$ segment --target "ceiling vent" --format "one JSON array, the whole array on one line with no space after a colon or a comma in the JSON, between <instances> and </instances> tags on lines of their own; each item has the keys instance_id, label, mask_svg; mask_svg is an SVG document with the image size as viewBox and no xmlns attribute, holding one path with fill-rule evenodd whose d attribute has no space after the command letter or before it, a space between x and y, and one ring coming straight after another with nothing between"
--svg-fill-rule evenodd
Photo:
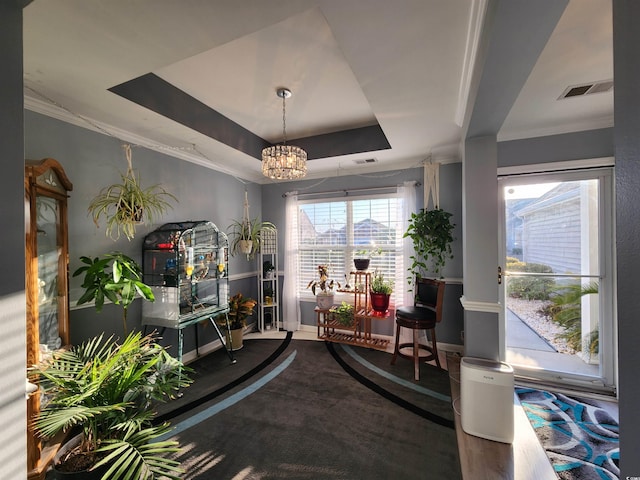
<instances>
[{"instance_id":1,"label":"ceiling vent","mask_svg":"<svg viewBox=\"0 0 640 480\"><path fill-rule=\"evenodd\" d=\"M377 163L377 160L372 158L368 158L370 159L357 159L353 160L354 163L358 165L366 164L370 164Z\"/></svg>"},{"instance_id":2,"label":"ceiling vent","mask_svg":"<svg viewBox=\"0 0 640 480\"><path fill-rule=\"evenodd\" d=\"M608 92L613 89L613 80L606 80L603 81L567 87L558 99L561 99L586 95L590 94Z\"/></svg>"}]
</instances>

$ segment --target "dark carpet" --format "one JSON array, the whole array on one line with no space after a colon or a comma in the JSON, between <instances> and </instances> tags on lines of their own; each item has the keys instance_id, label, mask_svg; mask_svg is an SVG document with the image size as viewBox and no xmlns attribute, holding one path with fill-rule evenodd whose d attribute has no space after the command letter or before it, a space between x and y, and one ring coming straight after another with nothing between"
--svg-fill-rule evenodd
<instances>
[{"instance_id":1,"label":"dark carpet","mask_svg":"<svg viewBox=\"0 0 640 480\"><path fill-rule=\"evenodd\" d=\"M529 388L517 388L516 392L529 419L559 478L563 480L610 480L619 478L619 456L618 423L606 409L599 407L598 402L583 398L571 397L559 393Z\"/></svg>"},{"instance_id":2,"label":"dark carpet","mask_svg":"<svg viewBox=\"0 0 640 480\"><path fill-rule=\"evenodd\" d=\"M232 366L223 351L214 352L192 364L194 384L185 390L182 398L163 406L160 418L172 422L172 437L180 442L182 450L177 457L185 471L184 479L368 479L462 479L460 469L447 372L428 365L421 366L421 382L413 382L413 366L411 362L399 362L394 366L389 365L390 355L383 352L314 341L292 340L245 339L244 348L236 352L237 363Z\"/></svg>"}]
</instances>

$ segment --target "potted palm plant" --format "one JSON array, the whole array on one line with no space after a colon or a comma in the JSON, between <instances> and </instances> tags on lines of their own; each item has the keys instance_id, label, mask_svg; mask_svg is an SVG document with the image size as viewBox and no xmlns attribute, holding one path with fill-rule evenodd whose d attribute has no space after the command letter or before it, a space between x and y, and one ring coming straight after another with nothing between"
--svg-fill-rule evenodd
<instances>
[{"instance_id":1,"label":"potted palm plant","mask_svg":"<svg viewBox=\"0 0 640 480\"><path fill-rule=\"evenodd\" d=\"M310 281L306 288L311 289L313 294L316 295L316 302L319 308L325 310L330 309L334 301L334 287L340 288L341 287L340 283L332 279L329 279L328 272L329 268L328 265L321 264L317 266L318 278Z\"/></svg>"},{"instance_id":2,"label":"potted palm plant","mask_svg":"<svg viewBox=\"0 0 640 480\"><path fill-rule=\"evenodd\" d=\"M228 318L227 345L233 350L240 350L243 346L243 331L247 324L246 319L254 313L254 308L257 303L255 300L244 296L240 291L229 299L229 312L226 314ZM219 325L223 327L227 327L226 319L219 317Z\"/></svg>"},{"instance_id":3,"label":"potted palm plant","mask_svg":"<svg viewBox=\"0 0 640 480\"><path fill-rule=\"evenodd\" d=\"M178 462L168 457L178 450L176 441L163 441L160 437L169 431L169 424L153 425L154 403L172 398L190 382L181 363L172 357L151 337L138 332L130 334L121 344L101 335L68 350L59 350L30 370L30 375L38 382L46 401L33 423L42 437L51 437L63 431L80 431L54 467L56 478L86 478L88 474L104 480L168 478L179 479L181 471Z\"/></svg>"},{"instance_id":4,"label":"potted palm plant","mask_svg":"<svg viewBox=\"0 0 640 480\"><path fill-rule=\"evenodd\" d=\"M177 201L176 197L157 184L143 189L139 177L134 172L131 162L131 150L129 145L125 145L128 167L126 174L120 174L121 181L103 188L91 201L88 208L95 224L99 228L99 220L104 216L106 220L106 234L116 241L122 233L130 240L135 237L136 226L140 224L153 224L156 217L165 213L171 206L169 200Z\"/></svg>"},{"instance_id":5,"label":"potted palm plant","mask_svg":"<svg viewBox=\"0 0 640 480\"><path fill-rule=\"evenodd\" d=\"M370 284L370 293L369 291L372 309L377 312L386 312L388 309L390 301L390 296L393 291L393 282L385 279L384 274L378 271L375 271Z\"/></svg>"}]
</instances>

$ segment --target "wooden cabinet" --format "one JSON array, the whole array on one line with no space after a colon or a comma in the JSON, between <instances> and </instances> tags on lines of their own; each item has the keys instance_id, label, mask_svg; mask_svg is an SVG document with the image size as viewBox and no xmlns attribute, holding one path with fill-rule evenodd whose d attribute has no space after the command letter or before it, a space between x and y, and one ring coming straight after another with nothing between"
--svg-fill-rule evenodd
<instances>
[{"instance_id":1,"label":"wooden cabinet","mask_svg":"<svg viewBox=\"0 0 640 480\"><path fill-rule=\"evenodd\" d=\"M67 204L68 192L72 190L72 185L59 162L50 158L36 161L26 160L25 168L26 249L25 253L26 295L26 363L28 367L40 361L40 351L54 350L69 344L68 253L67 220ZM29 420L40 411L40 396L35 392L27 400L28 423L27 454L29 478L43 478L46 469L52 458L55 448L40 441L33 430Z\"/></svg>"}]
</instances>

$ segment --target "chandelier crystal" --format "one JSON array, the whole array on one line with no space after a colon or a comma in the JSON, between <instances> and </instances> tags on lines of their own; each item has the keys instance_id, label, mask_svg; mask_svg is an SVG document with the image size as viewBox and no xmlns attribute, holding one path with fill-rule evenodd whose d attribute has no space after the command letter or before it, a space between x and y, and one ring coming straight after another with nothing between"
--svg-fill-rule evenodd
<instances>
[{"instance_id":1,"label":"chandelier crystal","mask_svg":"<svg viewBox=\"0 0 640 480\"><path fill-rule=\"evenodd\" d=\"M285 88L279 88L277 92L278 97L282 98L283 104L283 143L262 149L262 171L263 175L272 179L285 180L302 178L306 176L307 168L306 164L307 158L307 154L302 148L290 145L286 145L286 114L285 99L291 96L291 91Z\"/></svg>"}]
</instances>

